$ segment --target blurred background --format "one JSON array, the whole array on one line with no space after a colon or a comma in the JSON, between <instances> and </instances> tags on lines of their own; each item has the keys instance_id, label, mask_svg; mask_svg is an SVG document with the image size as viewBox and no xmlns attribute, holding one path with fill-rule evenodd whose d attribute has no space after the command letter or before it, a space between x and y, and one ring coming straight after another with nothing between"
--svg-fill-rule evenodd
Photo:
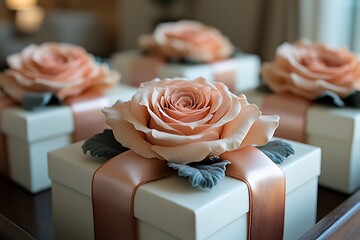
<instances>
[{"instance_id":1,"label":"blurred background","mask_svg":"<svg viewBox=\"0 0 360 240\"><path fill-rule=\"evenodd\" d=\"M346 47L360 54L360 0L220 0L105 0L101 1L95 0L0 0L0 69L6 66L5 59L7 55L19 51L29 44L53 41L74 43L82 46L95 55L106 58L111 56L114 52L137 47L137 38L140 34L150 33L159 22L183 19L194 19L217 28L230 38L232 42L244 52L260 55L262 61L271 60L278 45L286 41L290 42L303 37L316 41L320 41L334 47Z\"/></svg>"}]
</instances>

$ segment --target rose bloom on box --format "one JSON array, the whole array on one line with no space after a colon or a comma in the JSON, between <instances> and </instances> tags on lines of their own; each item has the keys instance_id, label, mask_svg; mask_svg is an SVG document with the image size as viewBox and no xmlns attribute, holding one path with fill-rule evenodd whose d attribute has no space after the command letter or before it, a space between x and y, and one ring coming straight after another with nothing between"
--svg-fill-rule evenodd
<instances>
[{"instance_id":1,"label":"rose bloom on box","mask_svg":"<svg viewBox=\"0 0 360 240\"><path fill-rule=\"evenodd\" d=\"M252 215L249 219L249 235L259 239L269 234L280 237L283 233L284 217L285 185L283 172L273 162L280 163L289 155L294 154L294 150L290 144L280 140L270 141L280 121L277 115L263 115L255 104L249 104L244 94L234 95L222 82L210 82L200 77L193 80L178 78L157 79L142 83L130 101L118 101L112 106L103 110L106 117L106 122L111 128L86 140L82 146L84 153L88 152L95 157L110 159L97 170L93 178L93 200L95 235L99 239L109 235L127 237L135 235L132 200L136 190L142 184L166 176L176 169L180 176L187 177L193 186L203 189L212 189L225 177L225 174L248 182L252 206L250 211ZM272 228L260 228L264 224L268 224L271 218ZM272 200L267 204L263 203L265 197ZM122 210L119 210L119 201L123 202ZM119 184L112 184L119 180ZM250 152L255 154L246 155Z\"/></svg>"},{"instance_id":2,"label":"rose bloom on box","mask_svg":"<svg viewBox=\"0 0 360 240\"><path fill-rule=\"evenodd\" d=\"M228 38L223 35L220 31L214 28L195 21L185 20L169 23L159 24L151 35L143 35L138 38L140 48L153 54L157 55L162 58L171 59L179 59L177 60L185 59L201 63L209 63L230 58L235 49L233 45Z\"/></svg>"},{"instance_id":3,"label":"rose bloom on box","mask_svg":"<svg viewBox=\"0 0 360 240\"><path fill-rule=\"evenodd\" d=\"M120 80L120 73L111 69L105 64L96 61L94 56L78 45L51 42L38 45L32 44L17 52L7 57L8 68L0 74L0 114L1 118L0 145L0 170L1 174L9 177L31 192L35 193L49 187L51 183L47 173L46 152L69 143L73 140L77 141L95 133L106 126L103 122L102 108L112 102L111 94L115 95L116 86ZM91 117L81 118L86 112Z\"/></svg>"},{"instance_id":4,"label":"rose bloom on box","mask_svg":"<svg viewBox=\"0 0 360 240\"><path fill-rule=\"evenodd\" d=\"M261 74L265 84L275 92L279 93L284 92L289 92L307 99L313 100L328 94L335 97L346 98L355 92L360 90L360 59L346 48L336 49L332 49L321 43L313 43L306 39L297 41L293 44L285 43L278 47L274 61L262 64Z\"/></svg>"},{"instance_id":5,"label":"rose bloom on box","mask_svg":"<svg viewBox=\"0 0 360 240\"><path fill-rule=\"evenodd\" d=\"M256 55L242 53L236 49L230 40L217 29L213 27L194 20L179 20L181 21L161 23L159 23L151 34L143 34L138 37L138 47L140 51L124 51L113 55L113 66L121 71L124 76L124 81L131 85L138 86L145 79L176 77L182 77L186 79L193 79L199 76L203 77L209 81L220 81L225 83L229 87L231 91L247 89L258 86L259 82L258 76L260 61Z\"/></svg>"},{"instance_id":6,"label":"rose bloom on box","mask_svg":"<svg viewBox=\"0 0 360 240\"><path fill-rule=\"evenodd\" d=\"M251 144L265 145L273 135L279 120L278 116L263 116L257 106L248 103L245 95L237 96L231 93L225 85L220 83L210 83L201 77L191 81L180 79L175 80L171 79L157 80L143 83L131 100L127 102L117 102L113 107L104 109L107 124L112 128L116 139L126 147L147 158L158 158L177 163L200 162L210 155L219 155L227 151L232 151Z\"/></svg>"},{"instance_id":7,"label":"rose bloom on box","mask_svg":"<svg viewBox=\"0 0 360 240\"><path fill-rule=\"evenodd\" d=\"M69 97L79 95L86 90L93 87L109 87L119 82L120 78L119 73L109 69L107 65L97 63L92 55L88 53L85 49L79 46L65 43L44 43L40 45L33 44L26 47L20 52L7 57L7 63L9 68L4 71L0 79L0 86L5 93L15 100L20 103L24 102L25 95L31 92L37 93L50 92L60 100L64 100Z\"/></svg>"},{"instance_id":8,"label":"rose bloom on box","mask_svg":"<svg viewBox=\"0 0 360 240\"><path fill-rule=\"evenodd\" d=\"M359 122L360 113L358 109L360 105L360 61L359 57L346 48L331 48L322 43L311 42L307 39L302 39L292 43L284 43L277 48L275 57L273 61L264 63L261 68L261 75L265 88L271 91L249 91L245 93L251 101L257 104L265 114L279 114L281 118L280 125L276 133L277 136L302 142L321 147L323 151L322 172L319 181L321 185L350 194L360 187L360 150L360 135L357 130Z\"/></svg>"}]
</instances>

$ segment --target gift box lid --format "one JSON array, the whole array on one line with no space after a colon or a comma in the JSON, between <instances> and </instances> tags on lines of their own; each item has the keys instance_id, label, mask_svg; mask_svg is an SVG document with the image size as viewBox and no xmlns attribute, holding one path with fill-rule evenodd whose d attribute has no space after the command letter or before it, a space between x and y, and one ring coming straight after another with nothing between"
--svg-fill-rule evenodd
<instances>
[{"instance_id":1,"label":"gift box lid","mask_svg":"<svg viewBox=\"0 0 360 240\"><path fill-rule=\"evenodd\" d=\"M346 108L341 108L318 104L312 104L307 113L306 132L308 135L319 136L327 138L336 139L343 141L347 141L352 142L360 139L360 111L359 109L344 107ZM254 89L243 92L245 93L250 103L254 103L261 108L262 102L267 94L258 90Z\"/></svg>"},{"instance_id":2,"label":"gift box lid","mask_svg":"<svg viewBox=\"0 0 360 240\"><path fill-rule=\"evenodd\" d=\"M210 190L201 190L193 188L187 179L174 175L142 185L137 191L135 198L135 217L150 224L182 239L194 239L193 233L198 238L206 238L231 222L245 214L249 211L249 200L247 186L241 181L227 177L217 186ZM90 198L92 177L95 170L101 165L103 161L82 153L81 146L83 142L78 142L67 147L53 151L48 154L49 164L49 175L51 179ZM320 174L320 148L300 143L289 141L295 147L296 155L289 157L280 167L284 170L286 178L286 190L287 194L314 178Z\"/></svg>"},{"instance_id":3,"label":"gift box lid","mask_svg":"<svg viewBox=\"0 0 360 240\"><path fill-rule=\"evenodd\" d=\"M19 107L15 107L9 108L4 110L2 120L2 128L4 133L23 140L31 142L36 141L54 136L66 134L70 134L74 130L72 113L69 107L63 106L50 106L45 108L34 111L27 111Z\"/></svg>"},{"instance_id":4,"label":"gift box lid","mask_svg":"<svg viewBox=\"0 0 360 240\"><path fill-rule=\"evenodd\" d=\"M25 110L20 107L13 107L5 109L1 120L2 128L4 133L20 139L24 141L31 142L65 134L71 134L74 130L73 116L71 109L67 106L48 106L41 109L30 111ZM105 90L105 96L107 96L110 107L116 100L120 99L124 101L131 99L132 95L136 92L137 88L122 84Z\"/></svg>"}]
</instances>

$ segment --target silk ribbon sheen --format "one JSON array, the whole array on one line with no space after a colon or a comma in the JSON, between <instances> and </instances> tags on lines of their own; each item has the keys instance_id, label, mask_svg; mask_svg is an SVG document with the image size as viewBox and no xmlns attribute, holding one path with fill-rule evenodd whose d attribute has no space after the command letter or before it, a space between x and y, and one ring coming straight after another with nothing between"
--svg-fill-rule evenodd
<instances>
[{"instance_id":1,"label":"silk ribbon sheen","mask_svg":"<svg viewBox=\"0 0 360 240\"><path fill-rule=\"evenodd\" d=\"M230 91L235 92L236 88L236 80L237 74L236 69L237 67L235 62L230 59L229 60L222 62L213 63L212 68L214 72L214 81L222 82L228 87Z\"/></svg>"},{"instance_id":2,"label":"silk ribbon sheen","mask_svg":"<svg viewBox=\"0 0 360 240\"><path fill-rule=\"evenodd\" d=\"M95 171L93 176L92 187L92 196L95 238L103 240L110 239L136 239L136 221L134 215L134 207L133 202L136 191L141 185L150 181L164 177L170 174L174 171L167 166L166 161L155 159L147 159L136 154L130 150L119 155L109 160ZM275 164L257 148L249 146L236 151L222 154L221 158L230 160L231 163L226 172L227 175L241 180L245 182L249 190L250 209L249 210L248 239L282 239L284 224L285 190L285 178L281 169Z\"/></svg>"},{"instance_id":3,"label":"silk ribbon sheen","mask_svg":"<svg viewBox=\"0 0 360 240\"><path fill-rule=\"evenodd\" d=\"M138 187L147 182L161 178L174 172L174 170L168 167L166 161L157 159L147 159L129 150L109 160L99 168L96 171L93 176L92 189L92 196L94 220L95 239L104 240L109 239L136 239L136 222L134 216L134 208L133 204L135 193Z\"/></svg>"},{"instance_id":4,"label":"silk ribbon sheen","mask_svg":"<svg viewBox=\"0 0 360 240\"><path fill-rule=\"evenodd\" d=\"M308 109L311 104L311 101L301 97L288 93L280 93L278 94L270 94L265 97L262 102L262 109L263 114L267 115L271 115L276 114L280 116L280 121L279 126L275 132L275 136L300 142L306 142L306 125L307 115Z\"/></svg>"},{"instance_id":5,"label":"silk ribbon sheen","mask_svg":"<svg viewBox=\"0 0 360 240\"><path fill-rule=\"evenodd\" d=\"M283 238L284 225L285 203L286 190L285 177L283 171L262 152L254 147L248 146L239 150L231 152L227 152L221 155L221 159L226 159L231 161L231 164L227 166L226 175L240 180L244 181L248 188L249 192L249 201L250 205L248 221L248 239L262 239L277 240Z\"/></svg>"},{"instance_id":6,"label":"silk ribbon sheen","mask_svg":"<svg viewBox=\"0 0 360 240\"><path fill-rule=\"evenodd\" d=\"M137 58L130 63L129 76L130 81L128 84L138 87L143 82L149 81L155 78L159 77L158 74L158 70L161 66L165 64L165 60L159 57L154 56L150 55L145 55Z\"/></svg>"},{"instance_id":7,"label":"silk ribbon sheen","mask_svg":"<svg viewBox=\"0 0 360 240\"><path fill-rule=\"evenodd\" d=\"M81 95L68 98L65 102L71 109L73 113L74 121L74 125L73 140L74 142L86 139L98 133L103 131L104 129L109 128L106 124L104 114L102 113L102 109L110 105L109 99L105 96L100 91L96 89L92 89L87 91Z\"/></svg>"}]
</instances>

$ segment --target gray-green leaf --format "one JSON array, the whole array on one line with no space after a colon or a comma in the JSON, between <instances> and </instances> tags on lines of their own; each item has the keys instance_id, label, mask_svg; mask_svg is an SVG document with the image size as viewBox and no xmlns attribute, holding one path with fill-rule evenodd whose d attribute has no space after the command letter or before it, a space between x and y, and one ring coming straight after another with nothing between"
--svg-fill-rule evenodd
<instances>
[{"instance_id":1,"label":"gray-green leaf","mask_svg":"<svg viewBox=\"0 0 360 240\"><path fill-rule=\"evenodd\" d=\"M180 164L169 162L168 166L178 171L178 175L188 178L189 182L191 183L193 187L197 187L205 189L205 188L210 189L216 186L225 176L226 165L231 163L227 160L223 160L225 161L220 161L215 163L209 164L199 164L190 166L186 164Z\"/></svg>"},{"instance_id":2,"label":"gray-green leaf","mask_svg":"<svg viewBox=\"0 0 360 240\"><path fill-rule=\"evenodd\" d=\"M291 155L295 154L295 150L292 145L284 141L280 140L273 140L262 146L258 146L256 147L260 150L275 163L280 164L288 157Z\"/></svg>"},{"instance_id":3,"label":"gray-green leaf","mask_svg":"<svg viewBox=\"0 0 360 240\"><path fill-rule=\"evenodd\" d=\"M44 107L50 105L60 105L60 100L55 97L53 93L49 92L39 92L41 93L33 92L28 92L24 97L23 99L22 106L25 110L36 110Z\"/></svg>"},{"instance_id":4,"label":"gray-green leaf","mask_svg":"<svg viewBox=\"0 0 360 240\"><path fill-rule=\"evenodd\" d=\"M105 129L103 132L95 135L86 140L82 146L82 148L85 155L89 150L91 156L105 159L107 160L114 157L119 154L128 150L129 149L125 147L116 140L113 134L113 131L109 129Z\"/></svg>"}]
</instances>

